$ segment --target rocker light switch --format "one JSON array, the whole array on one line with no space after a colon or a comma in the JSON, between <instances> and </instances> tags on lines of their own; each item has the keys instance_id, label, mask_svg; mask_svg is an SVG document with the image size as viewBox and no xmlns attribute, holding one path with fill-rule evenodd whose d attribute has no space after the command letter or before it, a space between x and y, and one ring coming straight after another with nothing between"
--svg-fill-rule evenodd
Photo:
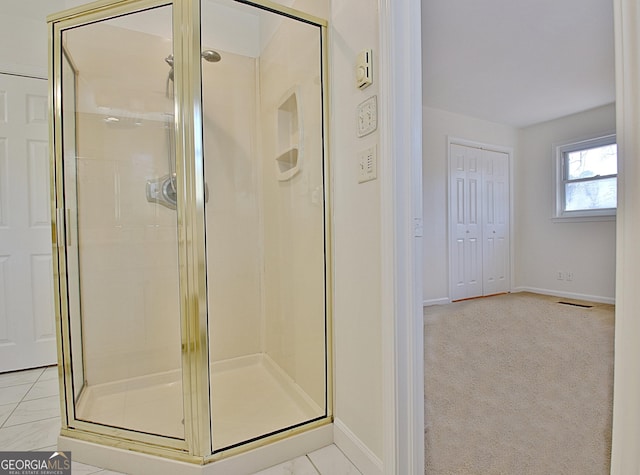
<instances>
[{"instance_id":1,"label":"rocker light switch","mask_svg":"<svg viewBox=\"0 0 640 475\"><path fill-rule=\"evenodd\" d=\"M375 145L359 153L359 169L358 182L362 183L373 180L377 178L377 166L376 147Z\"/></svg>"}]
</instances>

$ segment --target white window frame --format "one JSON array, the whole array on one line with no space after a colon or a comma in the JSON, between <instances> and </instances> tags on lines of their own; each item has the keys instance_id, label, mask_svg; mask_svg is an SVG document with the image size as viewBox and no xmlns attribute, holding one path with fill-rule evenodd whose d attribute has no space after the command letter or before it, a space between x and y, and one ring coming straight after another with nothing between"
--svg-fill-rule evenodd
<instances>
[{"instance_id":1,"label":"white window frame","mask_svg":"<svg viewBox=\"0 0 640 475\"><path fill-rule=\"evenodd\" d=\"M614 132L579 141L566 143L555 146L555 202L553 220L580 220L584 221L603 220L610 220L615 219L617 208L612 208L592 210L587 210L565 211L565 184L569 181L573 180L566 180L566 154L575 151L599 147L616 143L616 135ZM602 179L616 176L618 174L595 178Z\"/></svg>"}]
</instances>

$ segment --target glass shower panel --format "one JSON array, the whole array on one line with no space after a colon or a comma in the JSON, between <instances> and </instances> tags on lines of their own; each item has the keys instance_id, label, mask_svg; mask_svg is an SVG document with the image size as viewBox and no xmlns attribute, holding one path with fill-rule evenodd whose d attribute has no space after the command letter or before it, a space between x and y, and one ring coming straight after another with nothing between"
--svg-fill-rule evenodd
<instances>
[{"instance_id":1,"label":"glass shower panel","mask_svg":"<svg viewBox=\"0 0 640 475\"><path fill-rule=\"evenodd\" d=\"M63 47L62 62L62 75L65 79L63 92L62 117L64 123L63 138L64 147L63 154L65 166L65 184L64 191L65 209L69 210L64 218L67 222L66 231L66 266L69 276L73 276L77 279L69 284L68 291L68 314L73 319L73 323L70 327L71 335L71 345L78 357L72 359L73 387L73 396L76 401L84 388L84 369L82 356L82 327L80 305L80 291L78 279L79 273L79 256L77 220L77 177L76 160L77 154L76 131L76 106L77 72L69 55Z\"/></svg>"},{"instance_id":2,"label":"glass shower panel","mask_svg":"<svg viewBox=\"0 0 640 475\"><path fill-rule=\"evenodd\" d=\"M180 439L184 438L177 238L177 220L175 208L175 152L173 144L172 6L163 6L63 30L62 91L65 246L69 300L67 312L71 337L75 419L125 429Z\"/></svg>"},{"instance_id":3,"label":"glass shower panel","mask_svg":"<svg viewBox=\"0 0 640 475\"><path fill-rule=\"evenodd\" d=\"M252 5L222 0L201 0L201 24L204 167L208 193L206 205L207 277L211 381L212 438L215 452L323 418L327 415L325 237L325 224L321 28L316 25Z\"/></svg>"}]
</instances>

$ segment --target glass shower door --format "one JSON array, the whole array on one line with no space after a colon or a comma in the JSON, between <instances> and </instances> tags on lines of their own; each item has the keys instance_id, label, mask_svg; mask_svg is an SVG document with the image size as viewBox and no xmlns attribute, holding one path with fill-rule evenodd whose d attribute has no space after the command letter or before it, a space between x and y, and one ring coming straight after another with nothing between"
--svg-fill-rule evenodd
<instances>
[{"instance_id":1,"label":"glass shower door","mask_svg":"<svg viewBox=\"0 0 640 475\"><path fill-rule=\"evenodd\" d=\"M327 241L325 186L322 29L319 23L270 10L257 3L226 0L201 0L202 108L204 151L204 176L209 195L205 206L207 266L211 428L214 454L219 452L316 421L325 420L330 413L327 392Z\"/></svg>"},{"instance_id":2,"label":"glass shower door","mask_svg":"<svg viewBox=\"0 0 640 475\"><path fill-rule=\"evenodd\" d=\"M67 316L71 343L73 413L75 421L97 423L108 428L129 430L178 439L185 439L183 402L179 280L175 179L174 110L171 58L172 50L172 6L166 5L70 27L60 32L64 51L61 70L64 208L58 222L65 222L65 263L68 291Z\"/></svg>"}]
</instances>

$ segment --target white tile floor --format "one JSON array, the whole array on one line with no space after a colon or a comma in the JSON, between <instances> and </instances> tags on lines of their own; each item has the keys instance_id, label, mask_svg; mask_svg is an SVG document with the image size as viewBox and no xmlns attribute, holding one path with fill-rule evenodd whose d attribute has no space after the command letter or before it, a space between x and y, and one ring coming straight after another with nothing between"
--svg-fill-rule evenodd
<instances>
[{"instance_id":1,"label":"white tile floor","mask_svg":"<svg viewBox=\"0 0 640 475\"><path fill-rule=\"evenodd\" d=\"M50 367L10 373L0 374L0 451L55 450L60 426L57 367ZM357 475L361 474L335 445L331 445L305 455L253 475ZM72 473L86 475L92 474L109 475L118 475L118 473L101 468L73 462Z\"/></svg>"}]
</instances>

